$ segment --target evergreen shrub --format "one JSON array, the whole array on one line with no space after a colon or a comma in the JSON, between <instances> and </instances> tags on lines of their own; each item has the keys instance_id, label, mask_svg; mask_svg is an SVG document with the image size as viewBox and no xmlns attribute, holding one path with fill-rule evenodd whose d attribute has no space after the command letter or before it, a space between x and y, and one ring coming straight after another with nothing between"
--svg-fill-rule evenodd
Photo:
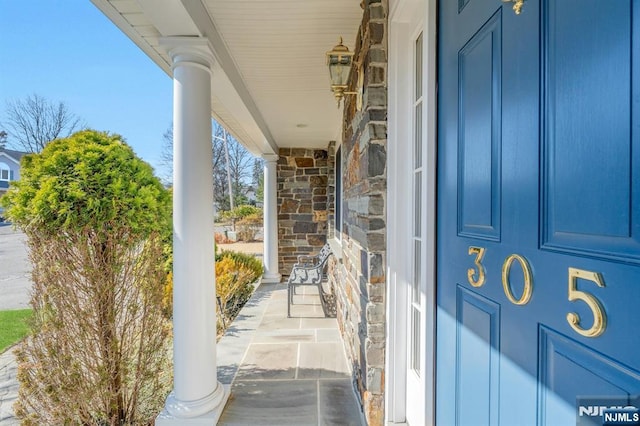
<instances>
[{"instance_id":1,"label":"evergreen shrub","mask_svg":"<svg viewBox=\"0 0 640 426\"><path fill-rule=\"evenodd\" d=\"M32 267L33 290L30 303L33 309L30 335L16 351L20 389L15 411L24 424L52 425L73 424L150 424L162 406L171 384L170 349L170 325L162 313L163 286L166 276L163 252L163 241L170 226L171 204L170 195L153 174L152 168L136 156L120 135L87 130L49 143L40 154L25 155L22 160L21 177L2 200L10 220L26 233Z\"/></svg>"}]
</instances>

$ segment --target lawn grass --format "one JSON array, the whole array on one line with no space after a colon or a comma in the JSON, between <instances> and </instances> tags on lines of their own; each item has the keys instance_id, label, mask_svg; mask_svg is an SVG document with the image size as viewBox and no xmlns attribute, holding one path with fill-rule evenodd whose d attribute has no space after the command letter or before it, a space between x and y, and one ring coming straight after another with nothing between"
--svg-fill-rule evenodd
<instances>
[{"instance_id":1,"label":"lawn grass","mask_svg":"<svg viewBox=\"0 0 640 426\"><path fill-rule=\"evenodd\" d=\"M9 347L13 345L28 335L28 329L27 320L32 316L32 309L24 309L22 310L14 310L0 311L0 353L4 352Z\"/></svg>"}]
</instances>

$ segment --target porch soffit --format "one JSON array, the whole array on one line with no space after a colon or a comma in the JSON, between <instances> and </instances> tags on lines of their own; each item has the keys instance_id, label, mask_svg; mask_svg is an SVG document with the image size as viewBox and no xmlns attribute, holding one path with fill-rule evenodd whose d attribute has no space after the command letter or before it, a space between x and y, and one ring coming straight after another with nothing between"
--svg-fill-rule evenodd
<instances>
[{"instance_id":1,"label":"porch soffit","mask_svg":"<svg viewBox=\"0 0 640 426\"><path fill-rule=\"evenodd\" d=\"M325 148L329 141L338 138L341 121L341 111L337 108L329 87L328 73L325 63L325 52L335 45L340 34L352 50L362 15L359 0L91 0L96 6L170 76L171 72L170 60L163 48L158 45L162 36L185 35L207 36L212 42L217 61L213 72L212 115L255 155L275 153L279 147Z\"/></svg>"}]
</instances>

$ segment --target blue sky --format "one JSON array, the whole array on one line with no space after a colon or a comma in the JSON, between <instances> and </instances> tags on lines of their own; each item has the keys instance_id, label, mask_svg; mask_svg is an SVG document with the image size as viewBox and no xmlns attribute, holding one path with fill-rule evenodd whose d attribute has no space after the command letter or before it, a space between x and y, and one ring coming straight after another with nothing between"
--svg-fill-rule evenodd
<instances>
[{"instance_id":1,"label":"blue sky","mask_svg":"<svg viewBox=\"0 0 640 426\"><path fill-rule=\"evenodd\" d=\"M4 120L7 100L22 99L32 94L38 94L53 102L62 101L91 128L118 133L123 136L139 156L152 165L160 176L165 175L159 164L163 134L170 125L172 118L172 80L162 71L88 0L0 0L0 123Z\"/></svg>"}]
</instances>

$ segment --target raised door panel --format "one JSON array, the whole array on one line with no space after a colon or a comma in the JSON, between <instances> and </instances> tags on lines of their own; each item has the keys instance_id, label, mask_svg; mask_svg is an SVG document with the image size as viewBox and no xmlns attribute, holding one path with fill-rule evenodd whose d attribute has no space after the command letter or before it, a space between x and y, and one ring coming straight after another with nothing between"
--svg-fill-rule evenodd
<instances>
[{"instance_id":1,"label":"raised door panel","mask_svg":"<svg viewBox=\"0 0 640 426\"><path fill-rule=\"evenodd\" d=\"M501 153L501 48L502 42L501 19L501 10L498 10L469 41L459 52L458 65L458 106L459 110L458 151L458 235L482 238L496 241L500 239L500 224L501 188L500 175Z\"/></svg>"},{"instance_id":2,"label":"raised door panel","mask_svg":"<svg viewBox=\"0 0 640 426\"><path fill-rule=\"evenodd\" d=\"M545 81L543 95L545 110L543 156L544 173L542 182L543 202L542 248L576 254L589 255L627 262L640 262L640 193L639 180L634 178L640 168L640 142L638 111L633 105L638 102L638 72L633 63L632 2L628 0L605 2L599 0L543 1L542 24L544 33L543 68Z\"/></svg>"}]
</instances>

